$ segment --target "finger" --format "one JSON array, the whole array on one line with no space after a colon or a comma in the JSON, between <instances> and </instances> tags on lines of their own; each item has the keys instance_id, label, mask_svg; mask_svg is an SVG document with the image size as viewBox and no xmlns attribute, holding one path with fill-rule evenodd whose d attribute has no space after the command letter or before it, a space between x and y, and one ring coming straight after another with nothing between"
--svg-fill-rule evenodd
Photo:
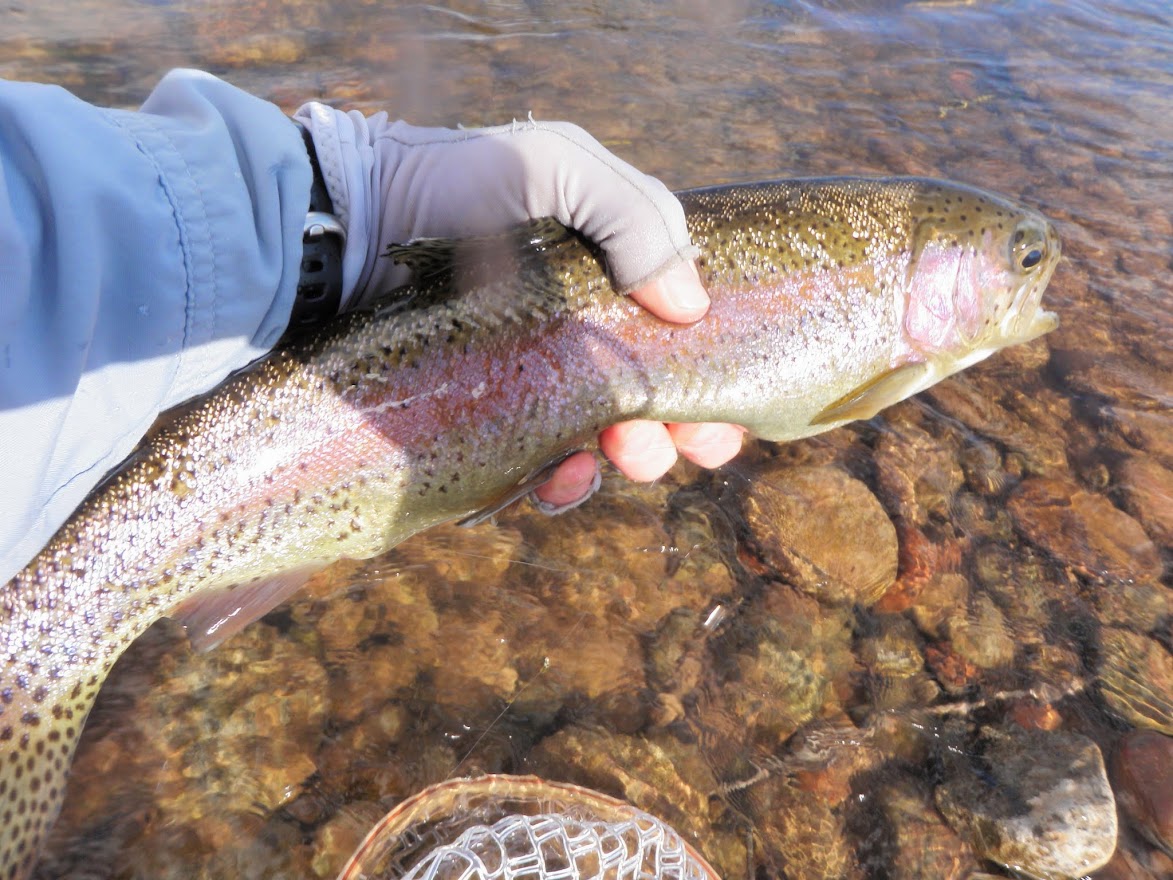
<instances>
[{"instance_id":1,"label":"finger","mask_svg":"<svg viewBox=\"0 0 1173 880\"><path fill-rule=\"evenodd\" d=\"M667 425L667 429L680 455L702 467L713 468L724 464L733 458L740 452L744 435L747 431L740 426L722 423L679 423Z\"/></svg>"},{"instance_id":2,"label":"finger","mask_svg":"<svg viewBox=\"0 0 1173 880\"><path fill-rule=\"evenodd\" d=\"M593 453L581 451L570 456L561 463L548 481L533 491L540 501L552 508L559 509L583 500L595 489L598 466Z\"/></svg>"},{"instance_id":3,"label":"finger","mask_svg":"<svg viewBox=\"0 0 1173 880\"><path fill-rule=\"evenodd\" d=\"M618 424L604 430L600 435L600 447L604 453L627 478L639 481L651 481L661 476L671 468L677 457L676 449L665 425L658 422L638 420Z\"/></svg>"},{"instance_id":4,"label":"finger","mask_svg":"<svg viewBox=\"0 0 1173 880\"><path fill-rule=\"evenodd\" d=\"M632 299L661 319L681 323L690 323L699 319L707 312L710 302L708 295L700 281L694 261L684 261L653 281L629 293Z\"/></svg>"}]
</instances>

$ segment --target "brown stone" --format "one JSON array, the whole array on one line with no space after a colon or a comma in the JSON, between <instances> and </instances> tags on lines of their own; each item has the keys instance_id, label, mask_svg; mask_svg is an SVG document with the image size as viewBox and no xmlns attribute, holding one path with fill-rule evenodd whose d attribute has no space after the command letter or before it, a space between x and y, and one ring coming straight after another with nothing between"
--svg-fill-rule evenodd
<instances>
[{"instance_id":1,"label":"brown stone","mask_svg":"<svg viewBox=\"0 0 1173 880\"><path fill-rule=\"evenodd\" d=\"M1130 446L1144 451L1156 458L1167 467L1173 467L1173 422L1167 412L1156 412L1115 404L1104 408L1103 415L1112 427Z\"/></svg>"},{"instance_id":2,"label":"brown stone","mask_svg":"<svg viewBox=\"0 0 1173 880\"><path fill-rule=\"evenodd\" d=\"M1062 563L1088 575L1122 581L1154 579L1160 576L1162 566L1159 551L1137 521L1116 507L1104 496L1087 492L1074 483L1063 479L1032 478L1020 485L1010 498L1009 508L1020 531Z\"/></svg>"},{"instance_id":3,"label":"brown stone","mask_svg":"<svg viewBox=\"0 0 1173 880\"><path fill-rule=\"evenodd\" d=\"M954 651L980 669L990 669L1009 665L1014 658L1016 647L1016 639L1002 612L988 594L982 593L973 597L966 612L956 614L946 626Z\"/></svg>"},{"instance_id":4,"label":"brown stone","mask_svg":"<svg viewBox=\"0 0 1173 880\"><path fill-rule=\"evenodd\" d=\"M879 790L870 801L867 814L860 816L858 824L868 826L860 847L862 861L870 866L883 865L883 876L896 880L968 880L978 865L970 847L946 824L932 805L932 794L922 789L922 784L901 775ZM884 833L874 833L873 810L879 811L883 818Z\"/></svg>"},{"instance_id":5,"label":"brown stone","mask_svg":"<svg viewBox=\"0 0 1173 880\"><path fill-rule=\"evenodd\" d=\"M895 581L897 562L896 531L881 505L866 485L833 466L819 467L799 467L775 472L769 479L752 482L745 501L746 515L764 559L794 586L828 603L872 605Z\"/></svg>"},{"instance_id":6,"label":"brown stone","mask_svg":"<svg viewBox=\"0 0 1173 880\"><path fill-rule=\"evenodd\" d=\"M831 877L853 880L860 876L860 869L849 841L845 821L841 812L835 809L817 794L791 784L784 778L767 780L746 790L745 797L766 851L765 857L774 869L770 875L803 880L820 880Z\"/></svg>"},{"instance_id":7,"label":"brown stone","mask_svg":"<svg viewBox=\"0 0 1173 880\"><path fill-rule=\"evenodd\" d=\"M1173 472L1152 457L1137 455L1126 460L1116 471L1126 509L1137 518L1153 540L1166 547L1173 547Z\"/></svg>"},{"instance_id":8,"label":"brown stone","mask_svg":"<svg viewBox=\"0 0 1173 880\"><path fill-rule=\"evenodd\" d=\"M1017 725L1028 730L1053 731L1062 726L1063 718L1060 712L1050 702L1041 702L1032 698L1024 698L1013 703L1009 710L1008 717Z\"/></svg>"},{"instance_id":9,"label":"brown stone","mask_svg":"<svg viewBox=\"0 0 1173 880\"><path fill-rule=\"evenodd\" d=\"M524 770L548 778L572 782L622 799L662 819L690 840L711 834L712 810L710 795L718 787L708 766L694 749L669 737L639 738L611 734L582 727L569 727L543 740L527 757Z\"/></svg>"},{"instance_id":10,"label":"brown stone","mask_svg":"<svg viewBox=\"0 0 1173 880\"><path fill-rule=\"evenodd\" d=\"M1155 639L1118 627L1104 627L1100 634L1100 663L1098 671L1099 694L1113 711L1133 725L1173 736L1173 654Z\"/></svg>"},{"instance_id":11,"label":"brown stone","mask_svg":"<svg viewBox=\"0 0 1173 880\"><path fill-rule=\"evenodd\" d=\"M1124 736L1117 745L1112 762L1112 774L1118 801L1148 839L1173 856L1173 738L1154 731L1136 730Z\"/></svg>"},{"instance_id":12,"label":"brown stone","mask_svg":"<svg viewBox=\"0 0 1173 880\"><path fill-rule=\"evenodd\" d=\"M999 403L1000 391L1006 386L1004 381L967 373L932 387L924 393L934 406L979 434L999 442L1020 459L1029 472L1038 473L1067 468L1067 458L1063 432L1041 430L1038 424L1028 420ZM985 478L1000 483L1004 478L988 473Z\"/></svg>"}]
</instances>

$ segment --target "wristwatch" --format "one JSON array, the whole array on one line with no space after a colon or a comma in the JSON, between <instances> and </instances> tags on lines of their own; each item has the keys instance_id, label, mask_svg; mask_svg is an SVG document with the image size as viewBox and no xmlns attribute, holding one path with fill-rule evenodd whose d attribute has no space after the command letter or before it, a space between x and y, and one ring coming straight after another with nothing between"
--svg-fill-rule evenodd
<instances>
[{"instance_id":1,"label":"wristwatch","mask_svg":"<svg viewBox=\"0 0 1173 880\"><path fill-rule=\"evenodd\" d=\"M301 132L313 173L309 205L303 228L303 249L297 293L288 326L290 330L307 329L318 325L338 313L342 294L342 257L346 236L345 229L333 211L333 205L324 182L311 135L304 126L296 123Z\"/></svg>"}]
</instances>

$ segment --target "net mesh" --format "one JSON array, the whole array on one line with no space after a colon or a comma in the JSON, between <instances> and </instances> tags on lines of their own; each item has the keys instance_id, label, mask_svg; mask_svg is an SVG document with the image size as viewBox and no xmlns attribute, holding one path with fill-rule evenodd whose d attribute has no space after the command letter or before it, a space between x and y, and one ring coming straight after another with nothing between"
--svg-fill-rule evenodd
<instances>
[{"instance_id":1,"label":"net mesh","mask_svg":"<svg viewBox=\"0 0 1173 880\"><path fill-rule=\"evenodd\" d=\"M639 812L621 821L586 819L563 814L509 815L492 824L468 828L454 842L434 848L404 876L404 880L695 880L709 876L686 849L680 837L667 825Z\"/></svg>"}]
</instances>

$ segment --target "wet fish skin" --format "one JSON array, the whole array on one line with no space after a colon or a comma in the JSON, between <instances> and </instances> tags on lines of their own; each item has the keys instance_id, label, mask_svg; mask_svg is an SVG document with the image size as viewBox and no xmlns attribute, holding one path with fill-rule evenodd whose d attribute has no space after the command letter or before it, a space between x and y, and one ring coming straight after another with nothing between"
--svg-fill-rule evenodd
<instances>
[{"instance_id":1,"label":"wet fish skin","mask_svg":"<svg viewBox=\"0 0 1173 880\"><path fill-rule=\"evenodd\" d=\"M829 179L734 186L680 193L713 303L708 317L689 327L664 324L612 290L595 251L571 232L539 222L494 240L426 243L395 250L397 258L414 265L417 281L396 304L341 318L317 335L279 350L229 380L193 410L145 444L89 498L30 565L0 590L0 879L25 877L60 806L68 763L99 686L121 652L157 618L180 615L211 629L220 623L224 590L292 570L291 584L336 558L375 556L422 529L490 507L566 452L587 445L602 427L627 419L736 422L768 440L793 440L875 412L1004 346L1033 338L1056 326L1038 302L1060 256L1051 224L1029 209L966 187L917 179Z\"/></svg>"}]
</instances>

